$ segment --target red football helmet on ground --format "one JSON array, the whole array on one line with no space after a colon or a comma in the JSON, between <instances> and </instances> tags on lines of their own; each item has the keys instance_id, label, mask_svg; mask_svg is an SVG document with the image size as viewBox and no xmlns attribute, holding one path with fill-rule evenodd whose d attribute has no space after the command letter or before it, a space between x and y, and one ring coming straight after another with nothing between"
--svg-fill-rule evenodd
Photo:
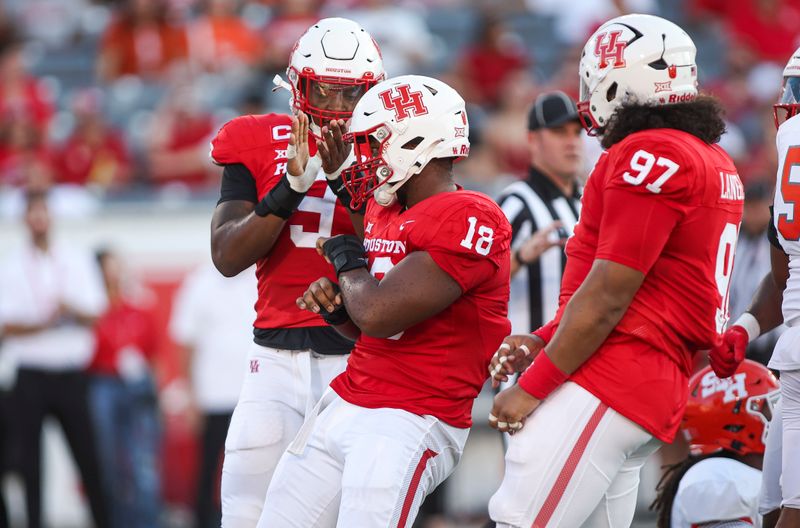
<instances>
[{"instance_id":1,"label":"red football helmet on ground","mask_svg":"<svg viewBox=\"0 0 800 528\"><path fill-rule=\"evenodd\" d=\"M741 455L764 452L766 435L773 408L780 396L778 381L767 368L746 358L730 378L720 379L709 366L696 373L689 382L689 396L682 426L693 455L706 455L725 449Z\"/></svg>"}]
</instances>

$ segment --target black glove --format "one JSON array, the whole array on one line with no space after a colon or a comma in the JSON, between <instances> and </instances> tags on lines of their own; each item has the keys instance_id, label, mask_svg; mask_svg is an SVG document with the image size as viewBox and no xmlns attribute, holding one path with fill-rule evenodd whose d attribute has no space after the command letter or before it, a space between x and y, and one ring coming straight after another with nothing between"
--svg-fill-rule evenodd
<instances>
[{"instance_id":1,"label":"black glove","mask_svg":"<svg viewBox=\"0 0 800 528\"><path fill-rule=\"evenodd\" d=\"M327 240L322 247L324 254L333 265L335 269L337 276L344 272L359 268L367 268L368 262L362 242L355 235L337 235Z\"/></svg>"}]
</instances>

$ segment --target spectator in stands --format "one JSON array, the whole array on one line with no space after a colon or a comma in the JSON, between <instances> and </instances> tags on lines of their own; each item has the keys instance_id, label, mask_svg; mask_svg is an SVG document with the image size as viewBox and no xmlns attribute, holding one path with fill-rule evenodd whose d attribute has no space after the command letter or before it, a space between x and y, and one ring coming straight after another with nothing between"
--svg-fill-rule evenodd
<instances>
[{"instance_id":1,"label":"spectator in stands","mask_svg":"<svg viewBox=\"0 0 800 528\"><path fill-rule=\"evenodd\" d=\"M3 32L0 36L0 186L24 186L31 180L43 182L43 186L48 186L52 178L50 160L44 146L50 121L53 113L49 94L42 82L29 74L24 64L22 53L22 43L13 32Z\"/></svg>"},{"instance_id":2,"label":"spectator in stands","mask_svg":"<svg viewBox=\"0 0 800 528\"><path fill-rule=\"evenodd\" d=\"M499 102L501 89L509 76L518 71L525 69L529 62L520 39L509 30L500 19L486 16L482 21L477 41L474 46L467 50L459 61L458 72L467 82L465 98L470 102L493 107Z\"/></svg>"},{"instance_id":3,"label":"spectator in stands","mask_svg":"<svg viewBox=\"0 0 800 528\"><path fill-rule=\"evenodd\" d=\"M202 432L196 502L196 528L219 528L221 521L221 513L218 492L222 457L229 422L238 398L247 365L247 351L252 343L246 330L252 319L257 287L254 269L241 273L235 277L225 279L209 261L195 270L184 281L174 303L170 329L172 339L182 347L184 372L187 378L191 379L193 408L201 414Z\"/></svg>"},{"instance_id":4,"label":"spectator in stands","mask_svg":"<svg viewBox=\"0 0 800 528\"><path fill-rule=\"evenodd\" d=\"M746 46L753 50L761 60L783 64L786 57L791 56L798 44L798 28L800 24L800 3L795 0L754 0L735 2L723 0L695 0L689 4L696 16L710 15L715 19L722 20L730 41Z\"/></svg>"},{"instance_id":5,"label":"spectator in stands","mask_svg":"<svg viewBox=\"0 0 800 528\"><path fill-rule=\"evenodd\" d=\"M262 46L259 36L236 14L237 0L206 0L204 3L206 12L191 23L188 29L188 47L190 59L204 70L211 71L221 71L245 65L252 65L260 58Z\"/></svg>"},{"instance_id":6,"label":"spectator in stands","mask_svg":"<svg viewBox=\"0 0 800 528\"><path fill-rule=\"evenodd\" d=\"M3 354L11 354L18 366L17 378L13 392L16 433L20 448L19 465L25 485L28 528L41 528L41 437L43 421L48 416L55 417L61 425L81 475L84 489L89 501L96 527L103 528L112 526L109 520L101 479L87 397L88 377L84 370L92 355L93 344L91 326L106 304L99 272L91 256L79 247L56 243L50 235L51 222L46 194L30 191L27 196L25 220L29 238L25 245L9 255L0 267L0 318L2 322Z\"/></svg>"},{"instance_id":7,"label":"spectator in stands","mask_svg":"<svg viewBox=\"0 0 800 528\"><path fill-rule=\"evenodd\" d=\"M155 528L159 525L160 507L160 480L159 476L160 432L153 366L157 344L157 336L153 319L149 310L126 289L126 272L121 259L115 254L106 250L100 250L96 257L102 273L109 304L108 308L95 324L95 355L88 369L92 376L90 387L90 404L96 427L96 435L104 485L110 500L112 521L115 528Z\"/></svg>"},{"instance_id":8,"label":"spectator in stands","mask_svg":"<svg viewBox=\"0 0 800 528\"><path fill-rule=\"evenodd\" d=\"M298 38L313 24L320 19L319 8L322 0L283 0L275 5L276 15L264 29L262 35L264 50L264 65L267 72L283 72L286 66L286 60Z\"/></svg>"},{"instance_id":9,"label":"spectator in stands","mask_svg":"<svg viewBox=\"0 0 800 528\"><path fill-rule=\"evenodd\" d=\"M206 189L218 185L218 177L209 160L209 144L216 127L212 116L201 107L190 79L185 78L169 92L154 117L148 137L147 160L149 164L151 181L158 186L178 185L194 189Z\"/></svg>"},{"instance_id":10,"label":"spectator in stands","mask_svg":"<svg viewBox=\"0 0 800 528\"><path fill-rule=\"evenodd\" d=\"M342 11L342 15L359 23L381 46L381 53L386 71L395 76L419 72L423 68L431 64L438 54L437 43L426 24L423 11L407 7L400 7L395 0L364 0L358 8Z\"/></svg>"},{"instance_id":11,"label":"spectator in stands","mask_svg":"<svg viewBox=\"0 0 800 528\"><path fill-rule=\"evenodd\" d=\"M56 182L62 184L87 185L101 189L118 188L128 183L131 170L130 154L121 134L107 124L102 112L102 92L97 89L87 89L80 92L75 96L72 107L76 123L72 133L56 152Z\"/></svg>"},{"instance_id":12,"label":"spectator in stands","mask_svg":"<svg viewBox=\"0 0 800 528\"><path fill-rule=\"evenodd\" d=\"M554 18L556 34L561 42L566 45L582 44L592 33L599 26L605 21L616 16L632 13L645 13L656 14L658 10L658 0L572 0L568 2L561 0L524 0L528 7L532 12L542 15L550 16Z\"/></svg>"},{"instance_id":13,"label":"spectator in stands","mask_svg":"<svg viewBox=\"0 0 800 528\"><path fill-rule=\"evenodd\" d=\"M522 179L527 175L531 157L527 129L528 120L527 113L533 101L536 87L530 75L525 70L519 70L508 75L499 92L499 100L498 109L488 119L484 129L484 140L493 153L501 172L512 174Z\"/></svg>"},{"instance_id":14,"label":"spectator in stands","mask_svg":"<svg viewBox=\"0 0 800 528\"><path fill-rule=\"evenodd\" d=\"M9 116L0 123L0 188L5 186L35 188L41 191L49 188L53 181L53 161L52 154L45 144L43 134L41 130L34 121L23 115Z\"/></svg>"},{"instance_id":15,"label":"spectator in stands","mask_svg":"<svg viewBox=\"0 0 800 528\"><path fill-rule=\"evenodd\" d=\"M174 62L185 59L186 55L186 36L184 28L168 20L167 0L126 0L118 16L110 25L103 36L97 65L99 78L104 81L112 81L126 75L136 75L150 80L159 79Z\"/></svg>"}]
</instances>

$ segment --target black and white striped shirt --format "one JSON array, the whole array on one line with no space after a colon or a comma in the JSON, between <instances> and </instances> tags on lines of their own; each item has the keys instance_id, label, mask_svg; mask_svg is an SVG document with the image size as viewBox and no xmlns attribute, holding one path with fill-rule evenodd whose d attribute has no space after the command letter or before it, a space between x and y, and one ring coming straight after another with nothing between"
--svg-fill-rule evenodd
<instances>
[{"instance_id":1,"label":"black and white striped shirt","mask_svg":"<svg viewBox=\"0 0 800 528\"><path fill-rule=\"evenodd\" d=\"M556 220L560 220L567 235L571 236L580 212L580 189L577 183L572 196L567 196L544 174L532 167L527 180L515 182L507 187L501 194L498 202L512 226L512 250L516 250L538 230L546 227ZM561 279L566 260L566 256L562 248L555 247L544 252L536 262L522 267L511 280L511 293L509 312L513 333L527 333L535 330L554 317L557 310Z\"/></svg>"}]
</instances>

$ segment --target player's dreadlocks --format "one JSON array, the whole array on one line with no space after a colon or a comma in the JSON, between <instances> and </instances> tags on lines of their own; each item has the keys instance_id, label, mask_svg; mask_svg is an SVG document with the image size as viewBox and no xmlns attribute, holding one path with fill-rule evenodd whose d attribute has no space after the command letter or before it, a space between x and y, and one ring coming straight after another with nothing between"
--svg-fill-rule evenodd
<instances>
[{"instance_id":1,"label":"player's dreadlocks","mask_svg":"<svg viewBox=\"0 0 800 528\"><path fill-rule=\"evenodd\" d=\"M722 451L714 454L700 456L690 455L684 460L673 465L665 466L666 470L660 480L657 486L657 496L649 508L657 512L657 528L671 528L671 514L672 508L678 489L680 481L690 468L699 462L707 459L720 457L733 458L734 454L726 451Z\"/></svg>"},{"instance_id":2,"label":"player's dreadlocks","mask_svg":"<svg viewBox=\"0 0 800 528\"><path fill-rule=\"evenodd\" d=\"M607 149L633 133L644 130L660 128L670 128L680 130L691 134L710 144L718 142L721 136L725 132L724 111L716 98L700 95L694 101L660 105L631 103L621 105L610 118L609 123L599 132L602 136L602 146Z\"/></svg>"}]
</instances>

